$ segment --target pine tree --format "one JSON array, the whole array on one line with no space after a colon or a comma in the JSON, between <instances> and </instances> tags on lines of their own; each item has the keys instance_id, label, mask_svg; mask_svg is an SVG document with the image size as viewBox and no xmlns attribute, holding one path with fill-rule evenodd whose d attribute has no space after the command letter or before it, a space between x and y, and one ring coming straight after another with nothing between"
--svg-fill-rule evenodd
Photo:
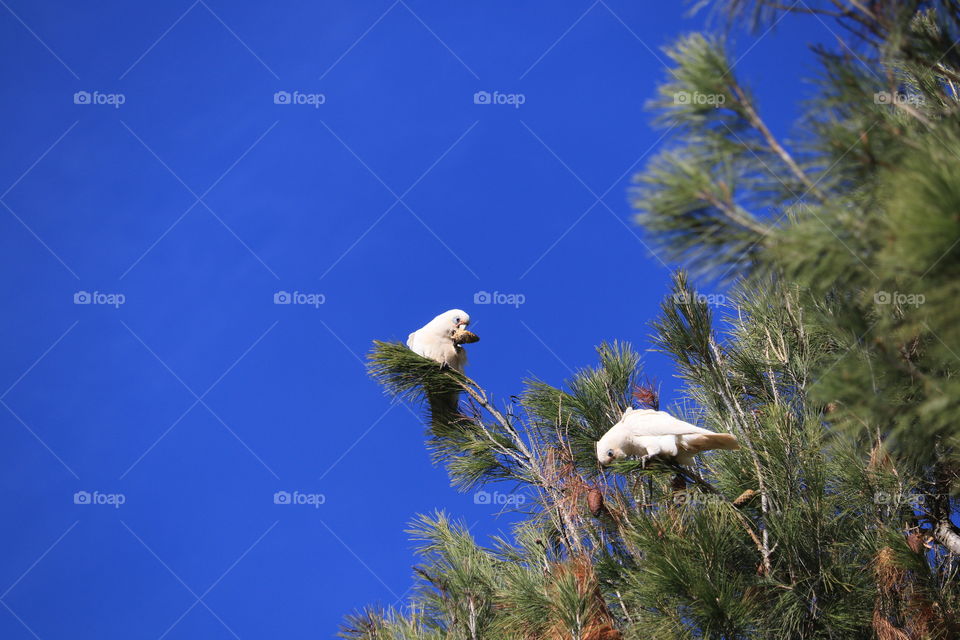
<instances>
[{"instance_id":1,"label":"pine tree","mask_svg":"<svg viewBox=\"0 0 960 640\"><path fill-rule=\"evenodd\" d=\"M672 128L671 143L637 178L632 195L638 218L662 252L706 282L728 282L728 301L718 310L679 271L652 325L651 346L669 355L683 384L683 398L667 410L696 424L738 435L742 449L704 454L694 470L663 462L620 461L603 470L596 464L594 443L631 406L658 406L657 388L643 377L641 357L628 343L601 343L596 366L583 369L561 386L528 379L514 402L498 403L477 382L391 343L374 343L369 371L389 393L426 406L427 445L461 491L504 480L521 486L535 499L509 536L482 545L444 512L421 516L410 527L420 555L412 598L402 610L365 609L346 618L340 635L347 638L581 639L652 638L948 638L960 636L960 531L952 521L960 479L960 429L951 418L959 401L960 329L956 299L960 263L960 46L960 8L957 3L880 0L793 4L732 0L715 5L724 17L765 29L790 11L830 23L845 39L835 49L817 48L822 74L791 144L775 138L746 84L738 79L723 38L699 34L683 37L667 52L674 64L653 105L659 125ZM463 398L457 412L429 415L430 399L455 391Z\"/></svg>"},{"instance_id":2,"label":"pine tree","mask_svg":"<svg viewBox=\"0 0 960 640\"><path fill-rule=\"evenodd\" d=\"M793 10L832 20L849 36L838 51L817 48L823 76L799 126L794 153L772 135L747 89L737 80L722 42L697 35L684 38L669 52L676 66L655 105L659 123L682 132L638 179L633 195L638 218L668 255L703 273L761 281L768 276L799 285L803 307L830 336L837 356L818 371L813 398L831 409L830 427L885 450L922 479L931 498L923 513L939 543L960 554L960 530L950 522L950 494L955 492L960 454L960 432L953 418L960 406L960 384L955 375L960 365L960 278L960 95L957 90L960 66L960 4L953 2L827 2L828 9L795 4ZM723 3L730 17L750 16L759 27L778 17L777 3L736 1ZM708 95L719 108L691 100L678 104L675 95Z\"/></svg>"}]
</instances>

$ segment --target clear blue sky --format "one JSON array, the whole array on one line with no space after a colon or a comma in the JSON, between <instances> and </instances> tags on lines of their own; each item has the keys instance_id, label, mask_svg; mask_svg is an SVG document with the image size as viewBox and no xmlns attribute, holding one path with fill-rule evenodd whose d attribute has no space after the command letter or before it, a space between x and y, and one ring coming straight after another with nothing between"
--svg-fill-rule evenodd
<instances>
[{"instance_id":1,"label":"clear blue sky","mask_svg":"<svg viewBox=\"0 0 960 640\"><path fill-rule=\"evenodd\" d=\"M398 601L411 583L412 546L403 530L416 513L442 508L467 521L481 538L505 525L492 508L451 490L444 469L431 467L416 415L386 399L359 362L374 339L399 340L448 307L471 312L482 342L471 346L472 375L504 400L531 374L559 385L576 368L594 363L593 346L605 339L625 339L647 349L648 324L664 294L669 270L645 249L626 202L630 177L659 142L643 106L665 74L660 48L703 21L683 17L680 3L631 0L443 3L414 0L351 2L98 2L3 0L0 17L4 144L0 159L0 300L0 426L3 486L0 576L0 638L331 638L343 614L366 603ZM811 60L804 43L832 38L817 21L788 19L760 43L738 39L739 71L750 80L772 125L783 132L795 112ZM273 504L276 491L324 494L322 506ZM277 291L324 295L322 306L273 304ZM667 403L676 399L668 363L653 355L647 372L663 380ZM524 295L522 306L474 304L478 291ZM522 94L523 105L473 103L477 91ZM123 505L73 503L79 491ZM279 90L305 104L275 104ZM89 304L74 304L82 291L100 294Z\"/></svg>"}]
</instances>

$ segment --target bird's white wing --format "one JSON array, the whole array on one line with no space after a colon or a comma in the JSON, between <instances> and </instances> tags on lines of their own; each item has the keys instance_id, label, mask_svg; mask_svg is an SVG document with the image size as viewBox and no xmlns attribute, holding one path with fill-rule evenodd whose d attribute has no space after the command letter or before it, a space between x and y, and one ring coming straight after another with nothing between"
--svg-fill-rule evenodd
<instances>
[{"instance_id":1,"label":"bird's white wing","mask_svg":"<svg viewBox=\"0 0 960 640\"><path fill-rule=\"evenodd\" d=\"M714 434L715 432L692 425L676 418L664 412L648 410L650 411L633 411L624 416L623 422L628 428L631 435L635 437L670 435Z\"/></svg>"},{"instance_id":2,"label":"bird's white wing","mask_svg":"<svg viewBox=\"0 0 960 640\"><path fill-rule=\"evenodd\" d=\"M420 355L451 367L462 372L466 363L466 355L464 350L456 348L452 340L447 336L430 333L423 328L411 334L408 339L407 345L411 350Z\"/></svg>"}]
</instances>

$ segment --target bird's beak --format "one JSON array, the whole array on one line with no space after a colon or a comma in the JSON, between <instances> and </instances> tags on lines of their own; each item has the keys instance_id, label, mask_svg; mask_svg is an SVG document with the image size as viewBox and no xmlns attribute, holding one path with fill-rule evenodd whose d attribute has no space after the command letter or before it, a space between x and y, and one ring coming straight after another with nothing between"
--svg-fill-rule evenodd
<instances>
[{"instance_id":1,"label":"bird's beak","mask_svg":"<svg viewBox=\"0 0 960 640\"><path fill-rule=\"evenodd\" d=\"M457 328L462 329L466 329L469 323L467 322L462 322L457 325Z\"/></svg>"}]
</instances>

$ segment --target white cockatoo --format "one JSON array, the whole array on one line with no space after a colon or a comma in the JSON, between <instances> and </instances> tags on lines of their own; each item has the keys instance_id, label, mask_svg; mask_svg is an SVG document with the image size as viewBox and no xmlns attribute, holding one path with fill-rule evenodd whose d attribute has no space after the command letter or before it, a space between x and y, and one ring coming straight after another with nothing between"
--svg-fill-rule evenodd
<instances>
[{"instance_id":1,"label":"white cockatoo","mask_svg":"<svg viewBox=\"0 0 960 640\"><path fill-rule=\"evenodd\" d=\"M740 448L736 436L726 433L716 433L682 421L662 411L650 410L638 410L630 408L623 415L620 421L609 430L597 443L597 457L600 464L605 466L614 460L634 456L644 461L656 456L674 459L681 465L692 465L695 454L712 449L736 450Z\"/></svg>"},{"instance_id":2,"label":"white cockatoo","mask_svg":"<svg viewBox=\"0 0 960 640\"><path fill-rule=\"evenodd\" d=\"M470 317L464 310L452 309L437 316L423 327L410 334L406 345L417 354L440 363L441 367L447 367L463 374L467 361L466 350L460 345L479 341L478 337L466 329L470 322ZM430 394L428 398L432 419L442 423L456 418L459 412L459 391Z\"/></svg>"},{"instance_id":3,"label":"white cockatoo","mask_svg":"<svg viewBox=\"0 0 960 640\"><path fill-rule=\"evenodd\" d=\"M470 317L464 310L452 309L437 316L423 327L410 334L406 345L415 353L438 362L463 374L467 361L467 355L461 344L469 342L475 342L479 339L465 328L470 324Z\"/></svg>"}]
</instances>

